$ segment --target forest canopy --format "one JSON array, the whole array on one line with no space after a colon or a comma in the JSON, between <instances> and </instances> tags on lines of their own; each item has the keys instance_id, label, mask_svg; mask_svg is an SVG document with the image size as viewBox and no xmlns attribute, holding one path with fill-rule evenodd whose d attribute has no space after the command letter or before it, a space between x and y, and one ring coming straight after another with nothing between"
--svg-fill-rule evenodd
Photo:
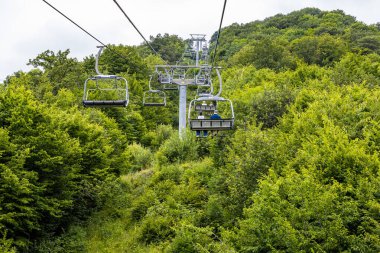
<instances>
[{"instance_id":1,"label":"forest canopy","mask_svg":"<svg viewBox=\"0 0 380 253\"><path fill-rule=\"evenodd\" d=\"M153 73L155 64L173 63L183 54L187 41L175 35L161 34L149 38L159 56L151 54L147 46L112 45L104 51L99 63L102 73L115 74L128 79L130 102L127 108L86 108L82 107L83 85L86 79L95 74L93 54L81 60L70 57L70 50L42 52L28 63L36 69L10 74L0 88L0 252L312 252L380 252L380 75L380 24L367 25L340 10L324 11L314 8L306 8L286 15L279 14L261 21L231 25L222 29L216 59L222 67L223 96L232 100L235 110L235 128L211 138L198 139L189 130L181 139L176 130L178 123L178 91L167 92L167 107L146 107L142 105L143 92L148 89L149 75ZM216 33L211 38L210 53L215 46Z\"/></svg>"}]
</instances>

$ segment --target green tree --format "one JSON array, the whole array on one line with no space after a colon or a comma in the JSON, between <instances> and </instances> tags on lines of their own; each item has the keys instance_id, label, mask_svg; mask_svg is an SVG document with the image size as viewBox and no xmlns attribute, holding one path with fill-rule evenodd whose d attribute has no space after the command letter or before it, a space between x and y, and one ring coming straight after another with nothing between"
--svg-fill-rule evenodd
<instances>
[{"instance_id":1,"label":"green tree","mask_svg":"<svg viewBox=\"0 0 380 253\"><path fill-rule=\"evenodd\" d=\"M53 86L53 91L55 95L58 91L58 90L62 88L67 88L78 92L80 91L86 77L83 74L83 69L81 65L75 58L70 58L68 57L70 50L68 49L64 51L59 50L56 54L52 50L47 50L40 54L34 59L30 59L28 64L36 68L40 67L44 69L46 75Z\"/></svg>"},{"instance_id":2,"label":"green tree","mask_svg":"<svg viewBox=\"0 0 380 253\"><path fill-rule=\"evenodd\" d=\"M379 85L380 83L379 61L380 57L376 54L371 54L366 56L350 53L342 58L335 66L331 75L332 79L336 84L340 85L359 84L363 83L370 87L374 87Z\"/></svg>"},{"instance_id":3,"label":"green tree","mask_svg":"<svg viewBox=\"0 0 380 253\"><path fill-rule=\"evenodd\" d=\"M251 46L249 45L244 47L237 53L231 58L231 64L238 64L247 65L251 64L259 69L264 68L268 68L276 70L291 68L295 68L295 63L285 45L284 41L278 40L273 40L268 38L259 41L255 43Z\"/></svg>"},{"instance_id":4,"label":"green tree","mask_svg":"<svg viewBox=\"0 0 380 253\"><path fill-rule=\"evenodd\" d=\"M324 35L319 37L313 36L308 36L297 39L292 42L291 49L296 55L302 59L308 64L317 64L321 66L331 66L335 62L339 60L347 51L347 47L345 43L340 39L335 38L330 35Z\"/></svg>"},{"instance_id":5,"label":"green tree","mask_svg":"<svg viewBox=\"0 0 380 253\"><path fill-rule=\"evenodd\" d=\"M138 53L137 48L132 46L126 46L119 44L121 45L113 45L108 48L105 48L99 60L99 70L105 74L110 74L119 75L122 73L126 73L130 75L134 74L139 78L147 78L148 71L147 67L142 58Z\"/></svg>"},{"instance_id":6,"label":"green tree","mask_svg":"<svg viewBox=\"0 0 380 253\"><path fill-rule=\"evenodd\" d=\"M185 41L176 35L170 35L166 33L164 35L158 34L154 37L150 35L150 43L155 50L162 58L165 61L169 64L175 64L181 57L185 49Z\"/></svg>"}]
</instances>

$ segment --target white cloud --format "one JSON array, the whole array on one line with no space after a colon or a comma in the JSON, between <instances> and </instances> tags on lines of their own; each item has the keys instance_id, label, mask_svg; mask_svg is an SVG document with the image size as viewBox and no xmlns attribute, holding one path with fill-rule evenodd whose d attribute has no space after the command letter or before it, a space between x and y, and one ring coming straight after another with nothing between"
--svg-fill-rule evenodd
<instances>
[{"instance_id":1,"label":"white cloud","mask_svg":"<svg viewBox=\"0 0 380 253\"><path fill-rule=\"evenodd\" d=\"M1 26L0 41L0 81L17 70L28 70L26 63L40 53L48 49L56 51L70 48L72 56L81 59L85 56L96 52L96 47L98 43L53 10L41 0L0 0L0 22ZM147 39L152 35L167 33L174 34L187 38L190 33L205 33L209 38L218 28L224 0L117 0ZM268 0L264 1L242 0L229 0L227 4L223 27L235 23L245 23L262 19L280 13L287 13L307 7L315 7L325 10L343 9L346 14L356 16L358 20L366 22L367 24L379 22L377 11L380 9L380 0ZM104 43L135 45L142 43L142 39L111 0L47 0L53 5L80 25Z\"/></svg>"}]
</instances>

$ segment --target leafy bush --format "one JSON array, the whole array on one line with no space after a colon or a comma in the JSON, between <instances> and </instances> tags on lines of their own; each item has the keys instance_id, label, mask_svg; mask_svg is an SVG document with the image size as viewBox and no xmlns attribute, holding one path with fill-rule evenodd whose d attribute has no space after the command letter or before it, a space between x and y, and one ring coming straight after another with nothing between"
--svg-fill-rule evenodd
<instances>
[{"instance_id":1,"label":"leafy bush","mask_svg":"<svg viewBox=\"0 0 380 253\"><path fill-rule=\"evenodd\" d=\"M170 253L181 252L185 253L198 252L216 252L208 249L212 248L210 244L214 244L212 236L212 232L210 228L199 228L194 226L190 224L180 224L176 229L176 234L174 238L170 244L165 250L165 252Z\"/></svg>"},{"instance_id":2,"label":"leafy bush","mask_svg":"<svg viewBox=\"0 0 380 253\"><path fill-rule=\"evenodd\" d=\"M127 166L126 171L122 171L121 173L126 174L124 173L134 172L148 168L151 165L153 158L151 151L149 149L145 148L139 144L135 143L129 145L123 155L123 158L126 159Z\"/></svg>"},{"instance_id":3,"label":"leafy bush","mask_svg":"<svg viewBox=\"0 0 380 253\"><path fill-rule=\"evenodd\" d=\"M196 159L198 155L197 150L199 145L196 141L195 137L188 131L182 138L177 135L173 135L166 141L165 141L156 154L156 158L159 164L163 164L189 161Z\"/></svg>"}]
</instances>

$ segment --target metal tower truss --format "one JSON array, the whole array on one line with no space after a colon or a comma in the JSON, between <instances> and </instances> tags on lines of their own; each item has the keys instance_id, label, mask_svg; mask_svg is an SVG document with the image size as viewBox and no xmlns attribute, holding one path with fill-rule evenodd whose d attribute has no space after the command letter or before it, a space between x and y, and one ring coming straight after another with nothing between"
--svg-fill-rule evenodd
<instances>
[{"instance_id":1,"label":"metal tower truss","mask_svg":"<svg viewBox=\"0 0 380 253\"><path fill-rule=\"evenodd\" d=\"M183 64L181 65L187 64L189 63L197 66L200 64L207 64L208 56L208 51L207 42L205 38L206 34L190 34L191 38L187 41L189 42L187 46L186 47L181 59L178 63L178 65Z\"/></svg>"},{"instance_id":2,"label":"metal tower truss","mask_svg":"<svg viewBox=\"0 0 380 253\"><path fill-rule=\"evenodd\" d=\"M155 67L159 77L159 82L162 84L167 84L169 83L177 85L199 85L210 86L211 80L211 67L208 65L198 65L200 66L192 65L156 65Z\"/></svg>"},{"instance_id":3,"label":"metal tower truss","mask_svg":"<svg viewBox=\"0 0 380 253\"><path fill-rule=\"evenodd\" d=\"M182 61L182 64L170 65L155 65L155 71L158 76L157 80L162 86L162 90L179 90L179 133L182 137L188 121L190 125L190 129L195 131L204 130L219 131L232 129L234 125L234 113L231 101L220 96L222 91L222 79L219 71L220 67L214 67L207 64L208 54L208 50L205 35L201 34L191 34L190 45L185 51L183 56L193 57L195 51L195 64L186 66L186 62ZM187 87L196 87L197 97L191 101L187 111ZM217 108L221 110L221 116L217 119L198 119L195 114L202 113L206 116L215 113ZM211 73L215 69L219 83L218 93L214 95L214 89L212 84ZM146 98L150 98L149 95L155 95L158 101L161 93L150 90L150 92L145 94Z\"/></svg>"}]
</instances>

